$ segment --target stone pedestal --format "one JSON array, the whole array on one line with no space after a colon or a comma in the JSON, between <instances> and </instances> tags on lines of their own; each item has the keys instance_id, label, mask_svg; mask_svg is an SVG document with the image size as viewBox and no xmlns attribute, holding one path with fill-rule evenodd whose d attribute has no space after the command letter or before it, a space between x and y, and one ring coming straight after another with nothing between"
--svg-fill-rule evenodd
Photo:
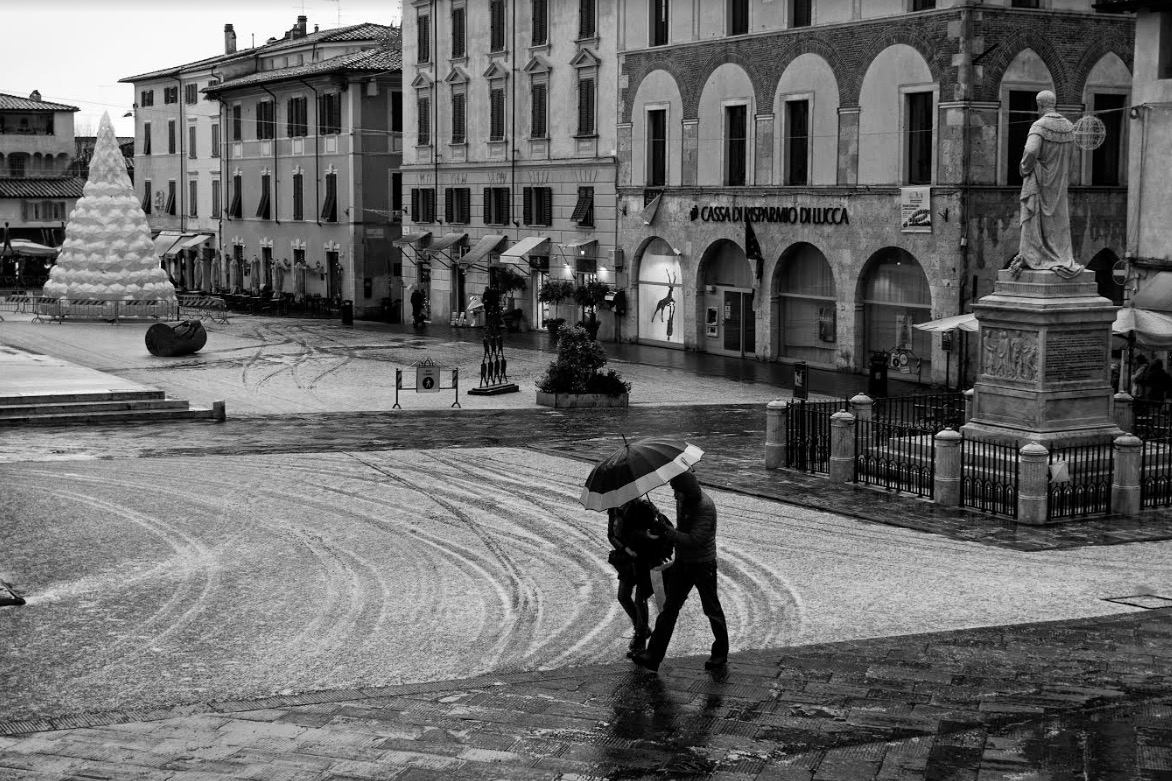
<instances>
[{"instance_id":1,"label":"stone pedestal","mask_svg":"<svg viewBox=\"0 0 1172 781\"><path fill-rule=\"evenodd\" d=\"M966 438L1024 446L1035 442L1049 449L1110 441L1123 433L1113 419L1109 360L1111 329L1117 307L1098 294L1094 274L1086 269L1073 279L1066 281L1051 271L1025 270L1015 280L1008 271L1000 271L993 293L981 299L972 307L980 323L979 373L974 388L972 418L961 430Z\"/></svg>"}]
</instances>

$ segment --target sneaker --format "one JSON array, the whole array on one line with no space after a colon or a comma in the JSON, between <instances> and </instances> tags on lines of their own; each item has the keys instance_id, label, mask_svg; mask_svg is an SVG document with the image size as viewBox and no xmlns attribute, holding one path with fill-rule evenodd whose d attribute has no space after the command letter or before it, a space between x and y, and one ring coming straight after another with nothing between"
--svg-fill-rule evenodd
<instances>
[{"instance_id":1,"label":"sneaker","mask_svg":"<svg viewBox=\"0 0 1172 781\"><path fill-rule=\"evenodd\" d=\"M727 665L727 657L712 657L705 662L704 666L706 670L713 670L722 668Z\"/></svg>"},{"instance_id":2,"label":"sneaker","mask_svg":"<svg viewBox=\"0 0 1172 781\"><path fill-rule=\"evenodd\" d=\"M653 673L657 673L659 667L659 663L650 658L645 651L637 651L630 656L631 660L638 666L643 668Z\"/></svg>"},{"instance_id":3,"label":"sneaker","mask_svg":"<svg viewBox=\"0 0 1172 781\"><path fill-rule=\"evenodd\" d=\"M636 632L630 642L628 647L627 658L631 658L636 652L645 651L647 640L651 634L648 632Z\"/></svg>"}]
</instances>

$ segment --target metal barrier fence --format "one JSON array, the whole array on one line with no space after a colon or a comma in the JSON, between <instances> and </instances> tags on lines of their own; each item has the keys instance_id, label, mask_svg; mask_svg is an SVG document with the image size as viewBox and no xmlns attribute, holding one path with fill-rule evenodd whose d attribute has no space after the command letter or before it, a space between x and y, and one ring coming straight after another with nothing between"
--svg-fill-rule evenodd
<instances>
[{"instance_id":1,"label":"metal barrier fence","mask_svg":"<svg viewBox=\"0 0 1172 781\"><path fill-rule=\"evenodd\" d=\"M1047 519L1055 519L1083 517L1108 513L1110 509L1114 464L1114 447L1112 442L1050 450L1049 455L1050 477L1048 488Z\"/></svg>"},{"instance_id":2,"label":"metal barrier fence","mask_svg":"<svg viewBox=\"0 0 1172 781\"><path fill-rule=\"evenodd\" d=\"M961 505L993 514L1016 518L1020 459L1019 449L1014 445L963 439L961 446Z\"/></svg>"},{"instance_id":3,"label":"metal barrier fence","mask_svg":"<svg viewBox=\"0 0 1172 781\"><path fill-rule=\"evenodd\" d=\"M1155 439L1145 439L1142 444L1141 455L1140 484L1141 508L1158 508L1172 506L1172 439L1166 437Z\"/></svg>"},{"instance_id":4,"label":"metal barrier fence","mask_svg":"<svg viewBox=\"0 0 1172 781\"><path fill-rule=\"evenodd\" d=\"M124 319L143 319L172 320L179 319L179 308L176 300L137 300L109 301L93 299L66 299L33 295L14 294L5 296L0 305L4 311L34 315L31 322L62 322L68 319L103 320L114 323Z\"/></svg>"},{"instance_id":5,"label":"metal barrier fence","mask_svg":"<svg viewBox=\"0 0 1172 781\"><path fill-rule=\"evenodd\" d=\"M892 425L901 426L907 429L926 432L934 434L946 428L958 428L964 423L965 397L963 393L957 392L936 394L878 398L874 401L873 418Z\"/></svg>"},{"instance_id":6,"label":"metal barrier fence","mask_svg":"<svg viewBox=\"0 0 1172 781\"><path fill-rule=\"evenodd\" d=\"M934 433L912 425L898 418L860 420L855 423L855 481L870 485L874 485L927 497L933 497L935 457L935 442Z\"/></svg>"},{"instance_id":7,"label":"metal barrier fence","mask_svg":"<svg viewBox=\"0 0 1172 781\"><path fill-rule=\"evenodd\" d=\"M1167 438L1172 437L1172 402L1150 400L1146 399L1135 399L1133 403L1134 419L1134 434L1142 440Z\"/></svg>"},{"instance_id":8,"label":"metal barrier fence","mask_svg":"<svg viewBox=\"0 0 1172 781\"><path fill-rule=\"evenodd\" d=\"M824 402L811 402L804 400L794 400L789 409L783 465L787 468L814 473L828 473L831 447L830 434L830 417L837 412L849 409L849 401L839 400Z\"/></svg>"}]
</instances>

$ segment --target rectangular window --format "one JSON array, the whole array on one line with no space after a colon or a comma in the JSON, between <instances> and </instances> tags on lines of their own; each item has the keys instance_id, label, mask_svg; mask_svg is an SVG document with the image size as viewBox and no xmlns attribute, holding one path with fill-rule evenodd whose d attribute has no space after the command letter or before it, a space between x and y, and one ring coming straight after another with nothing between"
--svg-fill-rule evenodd
<instances>
[{"instance_id":1,"label":"rectangular window","mask_svg":"<svg viewBox=\"0 0 1172 781\"><path fill-rule=\"evenodd\" d=\"M580 77L578 83L578 136L590 136L595 135L595 78L591 77Z\"/></svg>"},{"instance_id":2,"label":"rectangular window","mask_svg":"<svg viewBox=\"0 0 1172 781\"><path fill-rule=\"evenodd\" d=\"M402 116L402 100L403 96L401 91L395 91L391 93L391 131L397 133L401 133L403 129Z\"/></svg>"},{"instance_id":3,"label":"rectangular window","mask_svg":"<svg viewBox=\"0 0 1172 781\"><path fill-rule=\"evenodd\" d=\"M594 223L594 187L578 187L578 198L573 212L571 216L571 222L584 227L593 227Z\"/></svg>"},{"instance_id":4,"label":"rectangular window","mask_svg":"<svg viewBox=\"0 0 1172 781\"><path fill-rule=\"evenodd\" d=\"M785 185L808 185L809 133L809 100L793 100L785 102Z\"/></svg>"},{"instance_id":5,"label":"rectangular window","mask_svg":"<svg viewBox=\"0 0 1172 781\"><path fill-rule=\"evenodd\" d=\"M242 106L238 104L232 107L232 140L237 141L242 141Z\"/></svg>"},{"instance_id":6,"label":"rectangular window","mask_svg":"<svg viewBox=\"0 0 1172 781\"><path fill-rule=\"evenodd\" d=\"M1016 8L1025 8L1036 9L1040 7L1039 0L1011 0L1011 7Z\"/></svg>"},{"instance_id":7,"label":"rectangular window","mask_svg":"<svg viewBox=\"0 0 1172 781\"><path fill-rule=\"evenodd\" d=\"M579 31L578 35L579 39L586 39L596 37L596 15L595 0L580 0L579 5Z\"/></svg>"},{"instance_id":8,"label":"rectangular window","mask_svg":"<svg viewBox=\"0 0 1172 781\"><path fill-rule=\"evenodd\" d=\"M667 152L667 109L657 109L647 111L647 185L654 187L666 185Z\"/></svg>"},{"instance_id":9,"label":"rectangular window","mask_svg":"<svg viewBox=\"0 0 1172 781\"><path fill-rule=\"evenodd\" d=\"M189 125L188 142L188 159L197 159L197 125Z\"/></svg>"},{"instance_id":10,"label":"rectangular window","mask_svg":"<svg viewBox=\"0 0 1172 781\"><path fill-rule=\"evenodd\" d=\"M446 188L445 193L445 221L452 224L467 224L471 222L471 188Z\"/></svg>"},{"instance_id":11,"label":"rectangular window","mask_svg":"<svg viewBox=\"0 0 1172 781\"><path fill-rule=\"evenodd\" d=\"M906 154L907 158L906 175L908 184L931 184L932 172L933 100L933 94L929 92L907 94L906 115Z\"/></svg>"},{"instance_id":12,"label":"rectangular window","mask_svg":"<svg viewBox=\"0 0 1172 781\"><path fill-rule=\"evenodd\" d=\"M293 176L293 220L304 220L304 175L296 172Z\"/></svg>"},{"instance_id":13,"label":"rectangular window","mask_svg":"<svg viewBox=\"0 0 1172 781\"><path fill-rule=\"evenodd\" d=\"M431 144L430 133L430 98L423 97L418 99L417 104L417 119L418 123L417 134L417 144L422 145L427 145Z\"/></svg>"},{"instance_id":14,"label":"rectangular window","mask_svg":"<svg viewBox=\"0 0 1172 781\"><path fill-rule=\"evenodd\" d=\"M429 223L435 221L435 190L431 188L412 188L411 193L411 212L413 223Z\"/></svg>"},{"instance_id":15,"label":"rectangular window","mask_svg":"<svg viewBox=\"0 0 1172 781\"><path fill-rule=\"evenodd\" d=\"M532 28L531 45L536 46L543 45L548 43L548 0L531 0L532 4Z\"/></svg>"},{"instance_id":16,"label":"rectangular window","mask_svg":"<svg viewBox=\"0 0 1172 781\"><path fill-rule=\"evenodd\" d=\"M271 219L270 194L271 179L270 175L261 175L261 194L256 215L257 218L266 220Z\"/></svg>"},{"instance_id":17,"label":"rectangular window","mask_svg":"<svg viewBox=\"0 0 1172 781\"><path fill-rule=\"evenodd\" d=\"M490 140L498 141L504 139L505 131L505 92L503 88L491 88L490 93Z\"/></svg>"},{"instance_id":18,"label":"rectangular window","mask_svg":"<svg viewBox=\"0 0 1172 781\"><path fill-rule=\"evenodd\" d=\"M321 215L322 220L328 222L338 222L337 185L337 173L328 173L325 177L326 190L325 201Z\"/></svg>"},{"instance_id":19,"label":"rectangular window","mask_svg":"<svg viewBox=\"0 0 1172 781\"><path fill-rule=\"evenodd\" d=\"M548 85L544 83L531 85L531 129L530 134L532 138L546 138L548 133L547 128L547 95Z\"/></svg>"},{"instance_id":20,"label":"rectangular window","mask_svg":"<svg viewBox=\"0 0 1172 781\"><path fill-rule=\"evenodd\" d=\"M725 174L724 185L729 186L742 186L746 184L747 142L747 106L743 105L726 106L725 113Z\"/></svg>"},{"instance_id":21,"label":"rectangular window","mask_svg":"<svg viewBox=\"0 0 1172 781\"><path fill-rule=\"evenodd\" d=\"M462 5L461 7L452 8L451 19L452 41L452 58L462 58L466 56L466 41L465 20L466 10Z\"/></svg>"},{"instance_id":22,"label":"rectangular window","mask_svg":"<svg viewBox=\"0 0 1172 781\"><path fill-rule=\"evenodd\" d=\"M1126 95L1094 93L1093 98L1093 110L1105 126L1106 134L1103 143L1092 152L1090 185L1095 186L1119 186L1122 182L1121 174L1122 132Z\"/></svg>"},{"instance_id":23,"label":"rectangular window","mask_svg":"<svg viewBox=\"0 0 1172 781\"><path fill-rule=\"evenodd\" d=\"M256 107L256 136L257 140L271 139L275 137L275 106L273 101L259 101Z\"/></svg>"},{"instance_id":24,"label":"rectangular window","mask_svg":"<svg viewBox=\"0 0 1172 781\"><path fill-rule=\"evenodd\" d=\"M489 187L484 189L484 223L488 225L509 225L509 211L510 191L508 187Z\"/></svg>"},{"instance_id":25,"label":"rectangular window","mask_svg":"<svg viewBox=\"0 0 1172 781\"><path fill-rule=\"evenodd\" d=\"M933 10L936 6L935 0L911 0L911 11L915 12L916 11Z\"/></svg>"},{"instance_id":26,"label":"rectangular window","mask_svg":"<svg viewBox=\"0 0 1172 781\"><path fill-rule=\"evenodd\" d=\"M172 216L176 215L176 200L177 188L176 183L173 179L168 182L168 195L165 207L165 213Z\"/></svg>"},{"instance_id":27,"label":"rectangular window","mask_svg":"<svg viewBox=\"0 0 1172 781\"><path fill-rule=\"evenodd\" d=\"M193 217L198 217L198 180L189 180L189 189L188 216Z\"/></svg>"},{"instance_id":28,"label":"rectangular window","mask_svg":"<svg viewBox=\"0 0 1172 781\"><path fill-rule=\"evenodd\" d=\"M185 85L184 89L185 95L185 104L190 105L196 104L198 101L198 84L193 83Z\"/></svg>"},{"instance_id":29,"label":"rectangular window","mask_svg":"<svg viewBox=\"0 0 1172 781\"><path fill-rule=\"evenodd\" d=\"M304 137L308 135L308 127L307 98L303 96L289 99L287 103L287 137Z\"/></svg>"},{"instance_id":30,"label":"rectangular window","mask_svg":"<svg viewBox=\"0 0 1172 781\"><path fill-rule=\"evenodd\" d=\"M504 0L490 0L490 51L494 52L503 51L505 48L505 4Z\"/></svg>"},{"instance_id":31,"label":"rectangular window","mask_svg":"<svg viewBox=\"0 0 1172 781\"><path fill-rule=\"evenodd\" d=\"M1020 164L1031 125L1037 117L1036 92L1015 90L1009 92L1008 100L1006 157L1005 161L1007 185L1019 185L1023 182L1020 170Z\"/></svg>"},{"instance_id":32,"label":"rectangular window","mask_svg":"<svg viewBox=\"0 0 1172 781\"><path fill-rule=\"evenodd\" d=\"M337 93L328 93L318 96L318 112L317 123L319 135L339 134L341 130L341 95Z\"/></svg>"},{"instance_id":33,"label":"rectangular window","mask_svg":"<svg viewBox=\"0 0 1172 781\"><path fill-rule=\"evenodd\" d=\"M216 219L220 216L222 207L221 194L221 183L219 179L213 179L211 185L211 216Z\"/></svg>"},{"instance_id":34,"label":"rectangular window","mask_svg":"<svg viewBox=\"0 0 1172 781\"><path fill-rule=\"evenodd\" d=\"M659 46L666 45L669 40L669 26L668 9L670 0L650 0L650 46Z\"/></svg>"},{"instance_id":35,"label":"rectangular window","mask_svg":"<svg viewBox=\"0 0 1172 781\"><path fill-rule=\"evenodd\" d=\"M451 117L452 125L451 142L454 144L463 144L466 140L466 94L462 92L452 94L452 108Z\"/></svg>"},{"instance_id":36,"label":"rectangular window","mask_svg":"<svg viewBox=\"0 0 1172 781\"><path fill-rule=\"evenodd\" d=\"M220 127L218 123L211 125L211 157L220 157L220 147L221 143L220 132Z\"/></svg>"},{"instance_id":37,"label":"rectangular window","mask_svg":"<svg viewBox=\"0 0 1172 781\"><path fill-rule=\"evenodd\" d=\"M144 180L144 186L143 199L141 204L144 214L150 215L152 210L152 202L153 190L151 180Z\"/></svg>"},{"instance_id":38,"label":"rectangular window","mask_svg":"<svg viewBox=\"0 0 1172 781\"><path fill-rule=\"evenodd\" d=\"M1172 11L1162 11L1156 14L1158 20L1157 43L1157 78L1162 79L1172 78Z\"/></svg>"},{"instance_id":39,"label":"rectangular window","mask_svg":"<svg viewBox=\"0 0 1172 781\"><path fill-rule=\"evenodd\" d=\"M236 174L233 178L233 193L228 215L231 218L242 218L242 176Z\"/></svg>"},{"instance_id":40,"label":"rectangular window","mask_svg":"<svg viewBox=\"0 0 1172 781\"><path fill-rule=\"evenodd\" d=\"M143 127L143 143L142 150L144 155L152 155L152 122L144 122Z\"/></svg>"},{"instance_id":41,"label":"rectangular window","mask_svg":"<svg viewBox=\"0 0 1172 781\"><path fill-rule=\"evenodd\" d=\"M154 105L154 90L143 90L140 94L140 107L149 107Z\"/></svg>"},{"instance_id":42,"label":"rectangular window","mask_svg":"<svg viewBox=\"0 0 1172 781\"><path fill-rule=\"evenodd\" d=\"M728 0L727 12L728 14L728 35L743 35L749 33L749 0Z\"/></svg>"},{"instance_id":43,"label":"rectangular window","mask_svg":"<svg viewBox=\"0 0 1172 781\"><path fill-rule=\"evenodd\" d=\"M177 141L176 134L176 124L175 120L168 120L168 154L176 154L176 145Z\"/></svg>"},{"instance_id":44,"label":"rectangular window","mask_svg":"<svg viewBox=\"0 0 1172 781\"><path fill-rule=\"evenodd\" d=\"M417 61L421 63L426 63L431 61L430 45L430 16L426 14L422 14L417 17Z\"/></svg>"},{"instance_id":45,"label":"rectangular window","mask_svg":"<svg viewBox=\"0 0 1172 781\"><path fill-rule=\"evenodd\" d=\"M791 0L791 27L803 27L812 25L812 0Z\"/></svg>"},{"instance_id":46,"label":"rectangular window","mask_svg":"<svg viewBox=\"0 0 1172 781\"><path fill-rule=\"evenodd\" d=\"M402 188L402 178L401 173L395 172L391 174L391 188L390 199L392 211L401 211L403 207Z\"/></svg>"},{"instance_id":47,"label":"rectangular window","mask_svg":"<svg viewBox=\"0 0 1172 781\"><path fill-rule=\"evenodd\" d=\"M178 86L172 87L164 87L164 104L173 104L178 103Z\"/></svg>"},{"instance_id":48,"label":"rectangular window","mask_svg":"<svg viewBox=\"0 0 1172 781\"><path fill-rule=\"evenodd\" d=\"M523 192L523 209L522 222L526 225L532 225L547 226L552 224L552 206L553 192L551 187L524 187Z\"/></svg>"}]
</instances>

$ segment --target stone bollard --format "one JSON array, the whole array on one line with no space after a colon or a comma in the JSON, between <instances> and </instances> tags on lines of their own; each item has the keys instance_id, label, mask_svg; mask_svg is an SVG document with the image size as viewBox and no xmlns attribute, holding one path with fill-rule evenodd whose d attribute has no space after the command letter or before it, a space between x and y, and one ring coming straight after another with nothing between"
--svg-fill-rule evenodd
<instances>
[{"instance_id":1,"label":"stone bollard","mask_svg":"<svg viewBox=\"0 0 1172 781\"><path fill-rule=\"evenodd\" d=\"M1042 444L1031 442L1020 448L1020 464L1018 494L1018 522L1037 525L1046 523L1048 514L1049 452Z\"/></svg>"},{"instance_id":2,"label":"stone bollard","mask_svg":"<svg viewBox=\"0 0 1172 781\"><path fill-rule=\"evenodd\" d=\"M855 416L848 412L841 411L832 415L830 419L831 429L831 452L829 460L829 478L832 483L840 483L853 482L855 475Z\"/></svg>"},{"instance_id":3,"label":"stone bollard","mask_svg":"<svg viewBox=\"0 0 1172 781\"><path fill-rule=\"evenodd\" d=\"M213 419L217 422L224 422L226 419L226 406L224 401L220 400L213 402L212 410L213 412Z\"/></svg>"},{"instance_id":4,"label":"stone bollard","mask_svg":"<svg viewBox=\"0 0 1172 781\"><path fill-rule=\"evenodd\" d=\"M874 400L866 394L860 393L849 400L850 410L855 416L858 421L869 422L873 420L873 414Z\"/></svg>"},{"instance_id":5,"label":"stone bollard","mask_svg":"<svg viewBox=\"0 0 1172 781\"><path fill-rule=\"evenodd\" d=\"M974 406L974 389L971 388L963 392L964 398L964 423L966 424L970 422L972 418Z\"/></svg>"},{"instance_id":6,"label":"stone bollard","mask_svg":"<svg viewBox=\"0 0 1172 781\"><path fill-rule=\"evenodd\" d=\"M936 448L934 470L934 502L951 507L961 506L961 452L962 436L957 432L946 428L935 435Z\"/></svg>"},{"instance_id":7,"label":"stone bollard","mask_svg":"<svg viewBox=\"0 0 1172 781\"><path fill-rule=\"evenodd\" d=\"M1123 432L1135 432L1135 418L1134 399L1129 393L1119 392L1113 395L1112 409L1114 422Z\"/></svg>"},{"instance_id":8,"label":"stone bollard","mask_svg":"<svg viewBox=\"0 0 1172 781\"><path fill-rule=\"evenodd\" d=\"M788 433L788 412L789 402L784 400L775 400L768 403L767 408L767 420L765 462L766 469L773 470L779 469L785 466L785 452Z\"/></svg>"},{"instance_id":9,"label":"stone bollard","mask_svg":"<svg viewBox=\"0 0 1172 781\"><path fill-rule=\"evenodd\" d=\"M1142 507L1141 485L1142 473L1142 440L1131 434L1126 434L1114 439L1114 472L1111 496L1111 509L1113 513L1125 516L1139 515Z\"/></svg>"}]
</instances>

